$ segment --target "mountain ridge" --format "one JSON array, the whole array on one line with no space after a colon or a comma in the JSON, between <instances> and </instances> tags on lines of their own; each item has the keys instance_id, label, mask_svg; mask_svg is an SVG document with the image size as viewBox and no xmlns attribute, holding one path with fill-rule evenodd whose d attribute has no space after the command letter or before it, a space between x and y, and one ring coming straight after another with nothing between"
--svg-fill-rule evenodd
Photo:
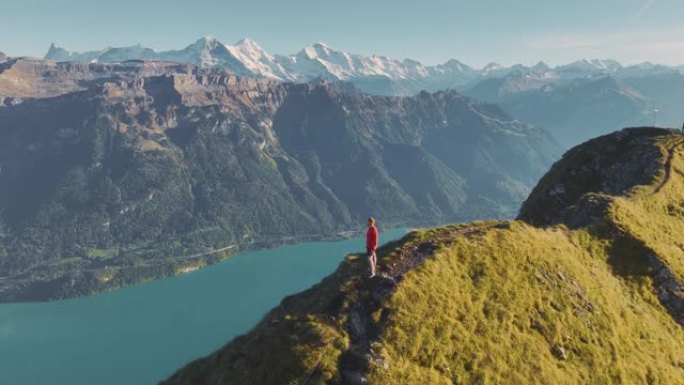
<instances>
[{"instance_id":1,"label":"mountain ridge","mask_svg":"<svg viewBox=\"0 0 684 385\"><path fill-rule=\"evenodd\" d=\"M684 138L670 130L637 127L598 138L570 150L542 179L521 209L518 221L480 222L416 231L380 249L381 277L365 279L367 268L362 254L350 254L335 272L307 291L286 298L249 333L238 337L214 353L185 366L161 384L167 385L236 384L247 381L256 384L470 383L555 383L559 384L678 383L684 374L684 294L684 248L676 250L684 224L683 202Z\"/></svg>"},{"instance_id":2,"label":"mountain ridge","mask_svg":"<svg viewBox=\"0 0 684 385\"><path fill-rule=\"evenodd\" d=\"M684 95L681 67L660 65L648 62L625 66L614 60L585 59L552 67L541 61L531 66L519 64L505 67L493 62L477 70L453 58L442 64L426 65L411 59L395 60L382 56L367 56L338 51L323 43L315 43L290 56L271 55L250 39L244 39L233 46L226 45L213 38L208 40L204 38L194 44L202 46L208 44L225 47L231 59L209 53L202 56L197 48L183 55L157 53L158 59L193 63L209 67L222 66L239 75L297 82L327 80L348 82L362 92L379 95L414 95L422 91L434 92L440 90L455 89L464 94L490 103L499 104L516 119L537 125L551 132L565 148L569 148L591 138L628 126L656 125L679 126L684 117L676 102ZM144 51L135 46L131 51L134 58L142 58Z\"/></svg>"},{"instance_id":3,"label":"mountain ridge","mask_svg":"<svg viewBox=\"0 0 684 385\"><path fill-rule=\"evenodd\" d=\"M14 59L0 68L0 96L0 155L0 224L7 232L0 255L0 276L12 276L0 283L0 299L5 301L51 299L89 294L215 262L227 253L206 254L236 244L249 248L280 239L332 235L352 229L367 215L381 216L387 225L415 225L479 217L510 217L559 150L556 142L544 131L513 120L496 106L482 104L451 91L405 97L374 96L346 91L343 85L326 81L299 84L237 76L224 69L203 69L192 65L156 62L88 63L59 63L38 60ZM189 255L200 256L190 261L182 258Z\"/></svg>"},{"instance_id":4,"label":"mountain ridge","mask_svg":"<svg viewBox=\"0 0 684 385\"><path fill-rule=\"evenodd\" d=\"M640 124L653 123L653 109L660 106L660 122L665 120L669 123L676 124L677 110L672 103L664 104L664 99L648 88L657 77L621 79L611 75L600 76L584 79L561 80L521 73L512 73L503 77L484 80L463 93L486 102L498 104L516 118L546 128L564 145L568 148L598 135L613 131L630 124ZM673 89L674 94L678 93L676 83L672 81Z\"/></svg>"},{"instance_id":5,"label":"mountain ridge","mask_svg":"<svg viewBox=\"0 0 684 385\"><path fill-rule=\"evenodd\" d=\"M365 92L384 94L393 92L405 95L425 90L430 91L463 86L487 78L504 76L512 72L521 71L530 74L544 74L548 77L571 78L610 74L619 76L623 73L631 76L660 71L678 72L679 68L654 65L647 63L625 66L613 60L585 59L552 68L542 62L529 67L519 64L507 67L492 62L481 69L473 68L455 59L451 59L442 64L426 65L411 59L398 60L378 55L367 56L336 51L324 43L316 43L288 56L270 54L249 38L242 39L235 45L227 45L212 37L204 37L180 51L156 51L138 46L74 53L52 45L44 58L59 61L75 61L149 60L153 59L188 63L207 67L224 66L241 75L262 77L290 81L310 81L318 78L355 81ZM370 82L375 76L399 83L393 88ZM216 57L206 53L213 50ZM202 55L197 51L206 51Z\"/></svg>"}]
</instances>

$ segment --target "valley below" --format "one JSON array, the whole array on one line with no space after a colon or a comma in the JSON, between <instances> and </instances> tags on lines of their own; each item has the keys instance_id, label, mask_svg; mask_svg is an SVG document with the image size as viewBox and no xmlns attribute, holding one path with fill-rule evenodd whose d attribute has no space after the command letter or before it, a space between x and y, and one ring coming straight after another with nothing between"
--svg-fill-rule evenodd
<instances>
[{"instance_id":1,"label":"valley below","mask_svg":"<svg viewBox=\"0 0 684 385\"><path fill-rule=\"evenodd\" d=\"M88 295L191 270L220 261L232 252L301 241L330 239L359 228L368 216L377 216L384 227L423 226L485 218L511 218L534 184L562 150L548 132L510 118L500 107L475 101L452 91L419 94L411 97L375 96L360 93L342 84L326 81L299 84L236 76L225 68L204 68L182 63L130 61L115 63L62 63L30 59L10 59L0 64L0 253L0 302L53 300Z\"/></svg>"},{"instance_id":2,"label":"valley below","mask_svg":"<svg viewBox=\"0 0 684 385\"><path fill-rule=\"evenodd\" d=\"M268 310L279 303L283 297L306 289L333 271L346 254L363 249L363 240L355 238L343 241L299 243L278 248L239 254L228 260L192 273L132 286L114 292L82 298L42 303L0 304L0 384L107 385L148 385L156 383L187 361L216 349L221 343L249 330ZM407 229L382 231L381 242L388 242L403 236Z\"/></svg>"}]
</instances>

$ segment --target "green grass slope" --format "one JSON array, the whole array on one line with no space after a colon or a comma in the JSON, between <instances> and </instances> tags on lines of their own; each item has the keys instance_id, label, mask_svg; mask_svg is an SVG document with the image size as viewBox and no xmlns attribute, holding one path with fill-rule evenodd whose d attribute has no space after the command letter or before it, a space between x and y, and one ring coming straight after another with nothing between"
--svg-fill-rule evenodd
<instances>
[{"instance_id":1,"label":"green grass slope","mask_svg":"<svg viewBox=\"0 0 684 385\"><path fill-rule=\"evenodd\" d=\"M367 267L362 255L350 255L335 273L305 292L287 298L251 331L209 356L189 364L163 384L671 384L684 384L684 293L682 289L684 210L684 138L665 130L630 129L585 143L567 153L540 182L521 209L519 220L508 222L482 222L416 231L380 250L382 277L365 279Z\"/></svg>"}]
</instances>

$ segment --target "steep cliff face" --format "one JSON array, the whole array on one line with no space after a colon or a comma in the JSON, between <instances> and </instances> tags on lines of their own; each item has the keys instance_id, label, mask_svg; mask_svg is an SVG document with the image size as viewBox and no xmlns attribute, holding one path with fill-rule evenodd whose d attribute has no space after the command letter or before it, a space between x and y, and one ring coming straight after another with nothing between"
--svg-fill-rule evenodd
<instances>
[{"instance_id":1,"label":"steep cliff face","mask_svg":"<svg viewBox=\"0 0 684 385\"><path fill-rule=\"evenodd\" d=\"M529 189L558 153L556 143L544 132L512 120L494 106L482 105L453 92L423 93L411 98L367 96L330 83L291 84L237 77L223 70L204 70L181 64L130 62L110 65L22 60L10 62L0 71L0 95L5 95L0 112L0 209L5 255L1 260L0 298L5 300L57 298L88 293L173 273L187 264L206 264L222 257L222 250L235 245L248 247L330 235L356 228L368 214L380 217L385 226L434 224L483 217L511 217Z\"/></svg>"},{"instance_id":2,"label":"steep cliff face","mask_svg":"<svg viewBox=\"0 0 684 385\"><path fill-rule=\"evenodd\" d=\"M171 73L186 74L199 73L196 68L188 64L157 62L129 61L112 65L106 64L78 62L58 63L48 61L26 58L9 58L5 63L0 63L0 98L6 99L4 104L16 104L26 99L54 97L88 89L103 82L120 79L130 79ZM228 69L216 73L229 74Z\"/></svg>"},{"instance_id":3,"label":"steep cliff face","mask_svg":"<svg viewBox=\"0 0 684 385\"><path fill-rule=\"evenodd\" d=\"M549 383L560 384L679 383L684 376L684 301L681 234L684 230L684 138L669 131L657 129L630 129L586 143L568 152L541 181L522 208L519 221L483 222L418 231L380 249L381 276L368 280L364 256L350 254L335 273L303 293L288 297L250 332L233 340L220 350L181 369L162 384L447 384Z\"/></svg>"}]
</instances>

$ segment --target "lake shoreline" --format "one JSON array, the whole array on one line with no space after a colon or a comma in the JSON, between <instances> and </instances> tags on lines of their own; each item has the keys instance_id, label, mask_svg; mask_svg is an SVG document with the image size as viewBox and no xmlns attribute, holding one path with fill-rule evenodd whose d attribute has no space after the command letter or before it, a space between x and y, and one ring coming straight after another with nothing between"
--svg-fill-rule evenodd
<instances>
[{"instance_id":1,"label":"lake shoreline","mask_svg":"<svg viewBox=\"0 0 684 385\"><path fill-rule=\"evenodd\" d=\"M299 243L271 249L240 253L221 263L168 279L161 279L97 295L60 301L0 304L0 377L0 384L28 385L49 383L55 385L84 385L96 383L100 385L141 385L157 383L191 360L211 353L226 342L250 330L275 306L288 296L308 289L336 270L347 255L363 251L363 237L340 241ZM382 231L381 242L390 242L406 235L407 228Z\"/></svg>"},{"instance_id":2,"label":"lake shoreline","mask_svg":"<svg viewBox=\"0 0 684 385\"><path fill-rule=\"evenodd\" d=\"M45 303L92 296L115 291L128 287L177 276L203 269L239 255L251 252L276 248L294 244L312 242L333 242L350 239L362 236L365 230L356 230L352 229L331 233L280 237L242 244L229 244L216 249L197 252L189 256L181 256L150 261L132 266L107 266L96 269L81 269L65 272L61 275L44 280L39 278L46 273L42 267L10 277L0 277L0 304L19 303ZM409 225L392 224L388 231L399 228L410 229L430 226L434 224L414 224ZM69 284L76 290L64 293L63 287ZM359 245L359 251L363 251L363 245Z\"/></svg>"}]
</instances>

